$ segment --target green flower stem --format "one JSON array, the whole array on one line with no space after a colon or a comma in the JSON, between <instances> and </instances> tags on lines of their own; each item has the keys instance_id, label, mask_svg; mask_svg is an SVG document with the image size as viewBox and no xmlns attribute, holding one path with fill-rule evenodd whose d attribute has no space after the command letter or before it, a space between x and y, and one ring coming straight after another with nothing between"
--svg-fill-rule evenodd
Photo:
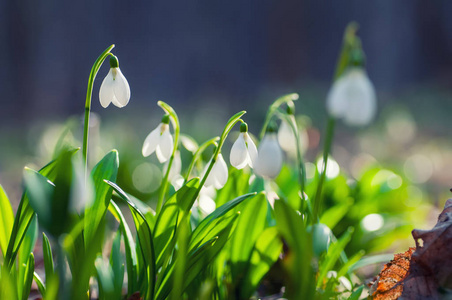
<instances>
[{"instance_id":1,"label":"green flower stem","mask_svg":"<svg viewBox=\"0 0 452 300\"><path fill-rule=\"evenodd\" d=\"M166 103L162 101L158 101L158 105L169 115L175 132L174 145L173 151L170 158L168 163L168 167L166 171L160 187L159 196L156 209L156 213L159 213L163 205L163 201L167 190L168 184L168 178L175 154L177 150L180 133L180 125L178 117L176 113L172 107Z\"/></svg>"},{"instance_id":2,"label":"green flower stem","mask_svg":"<svg viewBox=\"0 0 452 300\"><path fill-rule=\"evenodd\" d=\"M297 100L298 100L299 96L297 93L291 93L293 94L288 94L281 97L274 101L267 111L266 119L265 120L259 136L261 140L264 136L268 126L273 116L276 112L277 110L282 104Z\"/></svg>"},{"instance_id":3,"label":"green flower stem","mask_svg":"<svg viewBox=\"0 0 452 300\"><path fill-rule=\"evenodd\" d=\"M350 63L352 51L357 48L361 49L360 41L356 34L359 26L356 22L350 22L347 26L344 33L342 48L337 61L336 68L333 81L337 80L345 71ZM328 158L334 136L335 119L333 117L329 117L326 130L326 136L323 154L323 169L320 175L315 196L312 222L318 222L320 216L322 197L322 193L323 185L325 180Z\"/></svg>"},{"instance_id":4,"label":"green flower stem","mask_svg":"<svg viewBox=\"0 0 452 300\"><path fill-rule=\"evenodd\" d=\"M184 182L187 182L191 172L195 164L199 159L200 158L202 153L206 150L208 146L213 145L218 146L217 141L221 138L217 136L217 137L211 139L202 144L196 151L194 154L190 164L186 172L186 174L184 178Z\"/></svg>"},{"instance_id":5,"label":"green flower stem","mask_svg":"<svg viewBox=\"0 0 452 300\"><path fill-rule=\"evenodd\" d=\"M102 64L107 57L112 54L109 52L116 46L113 44L106 49L97 59L92 67L89 77L86 97L85 108L84 124L83 147L83 156L85 167L85 176L87 171L87 160L88 144L89 126L89 122L91 106L92 95L93 85L95 78Z\"/></svg>"},{"instance_id":6,"label":"green flower stem","mask_svg":"<svg viewBox=\"0 0 452 300\"><path fill-rule=\"evenodd\" d=\"M220 139L213 155L210 163L201 181L197 191L195 195L195 199L198 196L209 174L221 151L221 149L229 133L237 122L243 122L240 118L247 112L245 111L241 111L232 116L227 123L220 137Z\"/></svg>"},{"instance_id":7,"label":"green flower stem","mask_svg":"<svg viewBox=\"0 0 452 300\"><path fill-rule=\"evenodd\" d=\"M318 183L314 201L314 205L313 214L314 218L312 220L314 223L318 221L320 217L319 214L321 209L321 205L322 197L321 197L323 186L325 179L327 167L328 157L331 150L331 147L334 136L335 118L330 117L328 121L326 132L326 137L324 146L323 157L323 165L322 169Z\"/></svg>"},{"instance_id":8,"label":"green flower stem","mask_svg":"<svg viewBox=\"0 0 452 300\"><path fill-rule=\"evenodd\" d=\"M306 175L305 166L304 162L302 158L300 146L300 137L297 123L295 118L291 119L290 116L278 109L276 112L280 118L285 120L290 126L292 130L295 137L296 148L297 156L298 178L300 187L301 198L300 211L303 213L308 213L305 206L306 200L304 191L305 189Z\"/></svg>"}]
</instances>

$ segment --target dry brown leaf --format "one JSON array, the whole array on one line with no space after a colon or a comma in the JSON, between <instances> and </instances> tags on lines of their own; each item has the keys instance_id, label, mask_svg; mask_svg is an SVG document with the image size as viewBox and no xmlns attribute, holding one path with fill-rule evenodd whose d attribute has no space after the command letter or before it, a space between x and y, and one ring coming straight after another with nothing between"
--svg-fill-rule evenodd
<instances>
[{"instance_id":1,"label":"dry brown leaf","mask_svg":"<svg viewBox=\"0 0 452 300\"><path fill-rule=\"evenodd\" d=\"M412 248L403 254L396 254L394 260L385 265L378 278L371 289L371 296L375 299L402 299L406 300L445 299L452 299L452 199L449 199L446 203L444 210L439 216L437 224L430 230L413 230L412 234L416 244L416 248Z\"/></svg>"},{"instance_id":2,"label":"dry brown leaf","mask_svg":"<svg viewBox=\"0 0 452 300\"><path fill-rule=\"evenodd\" d=\"M403 287L401 282L406 276L408 272L411 258L415 248L410 248L409 250L403 253L395 254L394 259L385 265L372 286L370 293L375 300L386 299L397 299L402 293Z\"/></svg>"}]
</instances>

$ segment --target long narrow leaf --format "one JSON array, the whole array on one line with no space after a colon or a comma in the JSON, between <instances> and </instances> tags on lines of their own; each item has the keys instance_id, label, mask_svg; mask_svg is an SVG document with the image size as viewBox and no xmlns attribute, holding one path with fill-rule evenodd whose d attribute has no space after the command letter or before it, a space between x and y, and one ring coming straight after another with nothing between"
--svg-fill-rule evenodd
<instances>
[{"instance_id":1,"label":"long narrow leaf","mask_svg":"<svg viewBox=\"0 0 452 300\"><path fill-rule=\"evenodd\" d=\"M13 225L14 221L14 216L12 208L9 200L6 193L0 184L0 208L1 206L0 213L0 249L5 257L6 254L8 243Z\"/></svg>"},{"instance_id":2,"label":"long narrow leaf","mask_svg":"<svg viewBox=\"0 0 452 300\"><path fill-rule=\"evenodd\" d=\"M35 264L34 255L32 254L30 255L29 256L28 261L25 268L26 268L24 279L23 290L22 296L22 300L27 300L31 290L31 286L33 281L34 269Z\"/></svg>"},{"instance_id":3,"label":"long narrow leaf","mask_svg":"<svg viewBox=\"0 0 452 300\"><path fill-rule=\"evenodd\" d=\"M283 245L282 241L280 240L278 232L274 226L263 231L259 237L254 248L251 256L249 269L247 269L240 287L240 291L241 299L249 299L253 293L254 293L262 279L278 259L282 251Z\"/></svg>"},{"instance_id":4,"label":"long narrow leaf","mask_svg":"<svg viewBox=\"0 0 452 300\"><path fill-rule=\"evenodd\" d=\"M138 290L137 265L136 247L132 235L131 231L122 213L118 207L115 202L111 201L109 208L112 213L118 220L120 224L120 227L124 237L125 254L126 258L126 263L128 282L128 295L129 297Z\"/></svg>"},{"instance_id":5,"label":"long narrow leaf","mask_svg":"<svg viewBox=\"0 0 452 300\"><path fill-rule=\"evenodd\" d=\"M191 250L215 236L215 232L209 233L215 226L217 219L223 216L245 200L250 197L256 195L256 193L249 193L236 198L230 201L218 208L204 219L196 228L193 233L190 242L190 250ZM220 231L222 228L215 228L216 231ZM224 229L225 226L222 225Z\"/></svg>"},{"instance_id":6,"label":"long narrow leaf","mask_svg":"<svg viewBox=\"0 0 452 300\"><path fill-rule=\"evenodd\" d=\"M25 234L31 222L34 212L29 203L27 192L25 191L22 196L19 205L14 222L7 250L5 257L5 264L10 268L11 268L16 257L22 242ZM39 173L47 178L51 181L55 180L57 175L56 168L57 164L57 160L53 160L39 171ZM67 151L73 155L80 149L75 149Z\"/></svg>"},{"instance_id":7,"label":"long narrow leaf","mask_svg":"<svg viewBox=\"0 0 452 300\"><path fill-rule=\"evenodd\" d=\"M44 232L43 235L42 245L43 251L44 264L45 272L45 278L47 279L51 278L54 274L54 264L52 251L50 243Z\"/></svg>"},{"instance_id":8,"label":"long narrow leaf","mask_svg":"<svg viewBox=\"0 0 452 300\"><path fill-rule=\"evenodd\" d=\"M112 190L109 185L105 184L104 180L115 181L117 174L119 164L118 153L116 150L112 150L95 166L91 173L91 177L95 188L95 198L93 203L86 209L85 218L85 246L90 248L90 244L98 227L102 224L112 195Z\"/></svg>"},{"instance_id":9,"label":"long narrow leaf","mask_svg":"<svg viewBox=\"0 0 452 300\"><path fill-rule=\"evenodd\" d=\"M104 181L113 188L129 206L130 210L132 214L137 232L140 247L147 279L145 283L144 297L144 299L153 299L154 295L156 271L155 260L155 255L153 239L152 232L144 216L134 203L130 200L126 193L118 186L114 183L107 180Z\"/></svg>"}]
</instances>

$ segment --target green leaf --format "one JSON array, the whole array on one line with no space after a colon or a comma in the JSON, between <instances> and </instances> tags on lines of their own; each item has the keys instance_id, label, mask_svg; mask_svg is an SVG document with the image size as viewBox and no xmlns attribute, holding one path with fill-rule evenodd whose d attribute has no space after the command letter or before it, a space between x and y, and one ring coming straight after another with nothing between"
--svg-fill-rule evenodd
<instances>
[{"instance_id":1,"label":"green leaf","mask_svg":"<svg viewBox=\"0 0 452 300\"><path fill-rule=\"evenodd\" d=\"M5 256L5 264L10 268L11 268L16 257L22 242L25 234L30 224L31 224L32 218L35 214L29 203L27 192L26 190L22 196L19 205L14 221L13 227L8 245L7 252ZM56 167L57 165L57 160L54 160L48 164L41 169L39 173L47 178L51 181L55 180L57 173ZM67 151L73 155L80 149L74 149Z\"/></svg>"},{"instance_id":2,"label":"green leaf","mask_svg":"<svg viewBox=\"0 0 452 300\"><path fill-rule=\"evenodd\" d=\"M24 176L25 186L28 192L28 197L30 205L37 214L41 223L46 229L51 228L53 216L52 213L52 198L55 191L55 184L47 178L39 173L29 168L24 168Z\"/></svg>"},{"instance_id":3,"label":"green leaf","mask_svg":"<svg viewBox=\"0 0 452 300\"><path fill-rule=\"evenodd\" d=\"M301 215L292 208L287 203L282 200L276 200L274 205L276 222L278 231L287 243L290 251L290 260L285 260L285 267L290 274L286 287L288 298L299 299L312 299L315 291L314 280L314 274L311 263L313 257L312 248L312 240L306 229Z\"/></svg>"},{"instance_id":4,"label":"green leaf","mask_svg":"<svg viewBox=\"0 0 452 300\"><path fill-rule=\"evenodd\" d=\"M332 269L343 252L346 246L351 239L353 231L353 228L350 227L341 237L337 242L333 242L330 246L323 261L320 264L319 269L319 273L317 279L317 287L321 287L323 281L327 274Z\"/></svg>"},{"instance_id":5,"label":"green leaf","mask_svg":"<svg viewBox=\"0 0 452 300\"><path fill-rule=\"evenodd\" d=\"M113 200L110 203L109 209L115 217L120 223L120 227L124 237L124 241L126 261L127 274L128 278L128 296L131 297L132 293L138 290L138 281L136 247L135 243L133 239L132 234L128 225L122 213L119 208Z\"/></svg>"},{"instance_id":6,"label":"green leaf","mask_svg":"<svg viewBox=\"0 0 452 300\"><path fill-rule=\"evenodd\" d=\"M349 300L359 300L361 297L364 287L364 285L359 286L353 293L352 293L348 299Z\"/></svg>"},{"instance_id":7,"label":"green leaf","mask_svg":"<svg viewBox=\"0 0 452 300\"><path fill-rule=\"evenodd\" d=\"M114 293L116 295L122 295L122 288L124 277L124 264L121 262L123 261L120 249L121 241L121 231L118 231L115 236L113 240L110 257L110 264L112 272L113 277Z\"/></svg>"},{"instance_id":8,"label":"green leaf","mask_svg":"<svg viewBox=\"0 0 452 300\"><path fill-rule=\"evenodd\" d=\"M15 280L14 279L14 275L9 272L8 268L5 265L0 268L0 299L20 299L17 294L17 284ZM12 270L15 271L15 269Z\"/></svg>"},{"instance_id":9,"label":"green leaf","mask_svg":"<svg viewBox=\"0 0 452 300\"><path fill-rule=\"evenodd\" d=\"M221 230L218 235L207 241L195 249L190 250L188 255L186 268L184 275L184 291L195 279L202 282L203 277L204 277L202 273L206 271L208 266L217 256L223 248L229 238L234 222L238 215L235 215L229 225ZM175 265L173 262L169 267L156 293L156 299L161 300L166 299L171 291L172 287L172 279L174 275Z\"/></svg>"},{"instance_id":10,"label":"green leaf","mask_svg":"<svg viewBox=\"0 0 452 300\"><path fill-rule=\"evenodd\" d=\"M51 278L54 274L54 264L52 251L50 243L44 232L43 235L43 239L42 244L44 263L45 273L45 277L46 279Z\"/></svg>"},{"instance_id":11,"label":"green leaf","mask_svg":"<svg viewBox=\"0 0 452 300\"><path fill-rule=\"evenodd\" d=\"M188 245L190 233L190 229L189 218L188 214L185 214L182 220L179 222L177 236L176 234L177 244L177 253L175 259L175 272L171 294L171 299L175 300L179 300L183 297L184 287L184 283L186 280L184 272L187 263Z\"/></svg>"},{"instance_id":12,"label":"green leaf","mask_svg":"<svg viewBox=\"0 0 452 300\"><path fill-rule=\"evenodd\" d=\"M243 169L239 170L235 168L231 168L229 171L229 176L227 182L223 188L217 192L217 195L215 199L215 202L218 207L224 204L229 200L249 192L249 179L251 174L248 172L244 172Z\"/></svg>"},{"instance_id":13,"label":"green leaf","mask_svg":"<svg viewBox=\"0 0 452 300\"><path fill-rule=\"evenodd\" d=\"M24 240L19 252L19 258L18 287L18 292L19 298L24 297L23 293L27 293L26 287L28 277L26 276L31 276L31 281L32 279L34 268L32 271L31 275L27 273L29 269L30 257L34 255L32 252L35 246L37 240L38 232L38 223L36 215L32 220L30 225L24 237ZM34 267L34 256L33 258L33 269Z\"/></svg>"},{"instance_id":14,"label":"green leaf","mask_svg":"<svg viewBox=\"0 0 452 300\"><path fill-rule=\"evenodd\" d=\"M240 210L240 217L237 222L237 226L231 239L230 255L231 267L231 275L234 280L235 284L240 284L244 276L249 264L251 254L255 245L256 241L261 234L265 227L268 207L266 197L264 193L260 193L244 203Z\"/></svg>"},{"instance_id":15,"label":"green leaf","mask_svg":"<svg viewBox=\"0 0 452 300\"><path fill-rule=\"evenodd\" d=\"M102 257L100 256L96 258L95 263L96 274L99 287L99 299L121 299L121 295L115 294L114 285L113 272L109 264L103 261Z\"/></svg>"},{"instance_id":16,"label":"green leaf","mask_svg":"<svg viewBox=\"0 0 452 300\"><path fill-rule=\"evenodd\" d=\"M141 253L141 258L136 260L143 262L143 269L145 272L146 279L144 283L144 288L141 292L144 299L154 299L154 294L156 273L155 254L152 233L146 219L142 213L121 188L112 182L105 180L105 182L113 188L129 206L136 227Z\"/></svg>"},{"instance_id":17,"label":"green leaf","mask_svg":"<svg viewBox=\"0 0 452 300\"><path fill-rule=\"evenodd\" d=\"M350 199L346 199L348 200L344 203L338 204L333 206L327 210L323 213L320 219L320 223L324 224L330 228L333 229L342 218L348 213L350 208L353 204L353 201Z\"/></svg>"},{"instance_id":18,"label":"green leaf","mask_svg":"<svg viewBox=\"0 0 452 300\"><path fill-rule=\"evenodd\" d=\"M37 285L38 289L40 293L43 297L43 299L46 295L46 288L40 276L35 272L34 271L33 276L35 281Z\"/></svg>"},{"instance_id":19,"label":"green leaf","mask_svg":"<svg viewBox=\"0 0 452 300\"><path fill-rule=\"evenodd\" d=\"M197 190L199 186L199 178L194 178L188 182L173 195L164 205L160 213L158 214L154 230L156 258L156 267L160 268L165 260L171 252L176 242L175 236L178 220L183 216L179 216L179 211L188 212L193 204Z\"/></svg>"},{"instance_id":20,"label":"green leaf","mask_svg":"<svg viewBox=\"0 0 452 300\"><path fill-rule=\"evenodd\" d=\"M361 259L350 267L349 271L352 272L360 268L373 264L387 262L393 259L394 255L392 254L382 254L378 255L368 256Z\"/></svg>"},{"instance_id":21,"label":"green leaf","mask_svg":"<svg viewBox=\"0 0 452 300\"><path fill-rule=\"evenodd\" d=\"M27 300L31 290L31 286L33 281L34 269L35 263L34 259L34 255L31 253L29 256L28 261L25 268L24 281L23 287L22 300Z\"/></svg>"},{"instance_id":22,"label":"green leaf","mask_svg":"<svg viewBox=\"0 0 452 300\"><path fill-rule=\"evenodd\" d=\"M119 164L118 153L116 150L112 150L95 166L91 173L91 177L95 190L95 199L91 206L87 207L85 215L85 246L89 248L98 227L103 225L104 219L112 194L112 190L108 184L105 184L104 180L115 181L117 174Z\"/></svg>"},{"instance_id":23,"label":"green leaf","mask_svg":"<svg viewBox=\"0 0 452 300\"><path fill-rule=\"evenodd\" d=\"M275 227L271 227L264 230L260 235L253 250L250 260L250 265L246 272L243 282L240 287L240 291L241 299L249 299L256 290L260 282L277 260L282 251L283 244L279 237L278 231Z\"/></svg>"},{"instance_id":24,"label":"green leaf","mask_svg":"<svg viewBox=\"0 0 452 300\"><path fill-rule=\"evenodd\" d=\"M226 215L230 211L245 200L250 197L256 195L256 193L249 193L236 198L219 207L213 212L200 222L192 234L190 245L189 249L191 250L195 248L216 236L222 229L228 226L228 222L220 222L225 218L221 219L220 218Z\"/></svg>"},{"instance_id":25,"label":"green leaf","mask_svg":"<svg viewBox=\"0 0 452 300\"><path fill-rule=\"evenodd\" d=\"M0 249L3 253L3 257L6 255L8 243L13 225L14 221L14 216L12 208L9 200L3 188L0 183L0 208L1 206L0 213Z\"/></svg>"}]
</instances>

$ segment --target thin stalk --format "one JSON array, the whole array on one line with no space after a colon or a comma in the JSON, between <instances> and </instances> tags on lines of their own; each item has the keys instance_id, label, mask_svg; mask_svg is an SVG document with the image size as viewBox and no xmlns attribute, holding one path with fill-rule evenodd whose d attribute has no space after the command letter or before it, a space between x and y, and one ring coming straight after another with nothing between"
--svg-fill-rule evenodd
<instances>
[{"instance_id":1,"label":"thin stalk","mask_svg":"<svg viewBox=\"0 0 452 300\"><path fill-rule=\"evenodd\" d=\"M200 157L201 155L205 150L208 146L213 145L218 146L216 142L220 139L220 137L216 137L209 140L204 143L198 148L194 154L190 164L186 172L186 174L184 178L184 183L187 182L191 172L196 162Z\"/></svg>"},{"instance_id":2,"label":"thin stalk","mask_svg":"<svg viewBox=\"0 0 452 300\"><path fill-rule=\"evenodd\" d=\"M295 117L290 119L290 116L284 113L279 109L276 112L280 118L286 121L290 126L292 130L295 137L296 149L297 155L297 159L298 177L300 189L301 197L300 212L304 214L306 209L305 204L306 200L304 191L305 189L306 175L305 166L304 162L302 158L300 146L300 138L297 121Z\"/></svg>"},{"instance_id":3,"label":"thin stalk","mask_svg":"<svg viewBox=\"0 0 452 300\"><path fill-rule=\"evenodd\" d=\"M86 98L85 107L84 124L83 147L83 156L85 168L85 178L87 173L87 160L88 146L89 124L90 114L92 98L92 93L94 81L99 70L102 64L108 55L113 55L109 52L116 46L113 44L106 49L97 59L92 67L89 77Z\"/></svg>"},{"instance_id":4,"label":"thin stalk","mask_svg":"<svg viewBox=\"0 0 452 300\"><path fill-rule=\"evenodd\" d=\"M261 140L265 134L266 131L271 119L277 110L282 104L298 100L299 96L298 94L294 93L290 94L288 94L281 97L274 101L267 111L267 114L262 128L259 136Z\"/></svg>"},{"instance_id":5,"label":"thin stalk","mask_svg":"<svg viewBox=\"0 0 452 300\"><path fill-rule=\"evenodd\" d=\"M313 218L312 222L317 222L319 219L319 215L321 208L322 195L323 184L325 180L327 165L328 158L331 148L332 141L334 136L335 119L333 117L329 117L326 130L326 137L324 146L323 157L323 169L320 175L315 196L314 203ZM359 41L356 36L356 32L358 29L358 24L354 22L350 22L347 26L344 33L342 49L341 50L338 58L334 75L333 81L337 80L345 71L350 61L350 53L353 48Z\"/></svg>"},{"instance_id":6,"label":"thin stalk","mask_svg":"<svg viewBox=\"0 0 452 300\"><path fill-rule=\"evenodd\" d=\"M158 104L165 112L169 114L175 132L174 145L173 150L168 163L168 167L163 178L160 188L158 202L157 201L156 213L159 213L163 205L163 201L167 190L168 184L168 179L171 168L174 158L176 152L178 147L178 143L180 134L180 125L178 117L176 113L172 107L162 101L158 101Z\"/></svg>"},{"instance_id":7,"label":"thin stalk","mask_svg":"<svg viewBox=\"0 0 452 300\"><path fill-rule=\"evenodd\" d=\"M221 149L229 133L237 122L243 122L240 118L242 115L246 113L246 111L241 111L230 118L230 119L226 125L221 135L220 139L213 155L210 163L204 175L196 192L195 197L196 198L199 194L207 178L210 173L212 168L218 157L221 151Z\"/></svg>"},{"instance_id":8,"label":"thin stalk","mask_svg":"<svg viewBox=\"0 0 452 300\"><path fill-rule=\"evenodd\" d=\"M319 215L321 208L322 195L323 184L325 180L328 158L330 152L333 139L334 135L335 119L332 117L330 117L327 125L326 132L326 136L323 153L323 165L318 184L314 201L314 206L313 215L314 217L312 221L316 223L319 219Z\"/></svg>"}]
</instances>

